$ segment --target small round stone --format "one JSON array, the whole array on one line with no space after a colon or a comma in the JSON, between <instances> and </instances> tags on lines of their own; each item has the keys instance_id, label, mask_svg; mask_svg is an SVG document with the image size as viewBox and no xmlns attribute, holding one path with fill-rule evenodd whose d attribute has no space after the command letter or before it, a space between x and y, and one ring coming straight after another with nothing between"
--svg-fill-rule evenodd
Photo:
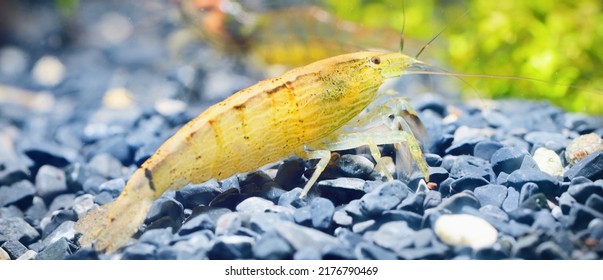
<instances>
[{"instance_id":1,"label":"small round stone","mask_svg":"<svg viewBox=\"0 0 603 280\"><path fill-rule=\"evenodd\" d=\"M555 152L551 150L546 148L540 147L534 153L533 158L537 165L540 170L550 175L555 177L563 175L563 168L560 157Z\"/></svg>"},{"instance_id":2,"label":"small round stone","mask_svg":"<svg viewBox=\"0 0 603 280\"><path fill-rule=\"evenodd\" d=\"M443 215L439 217L434 226L434 230L437 236L444 242L449 245L456 246L468 246L474 249L478 249L491 246L496 242L498 233L495 228L482 218L466 214L458 214L454 215Z\"/></svg>"},{"instance_id":3,"label":"small round stone","mask_svg":"<svg viewBox=\"0 0 603 280\"><path fill-rule=\"evenodd\" d=\"M581 159L594 152L599 151L603 151L603 139L598 135L594 133L589 133L591 134L582 135L576 138L570 142L566 148L565 155L567 160L570 164L574 164Z\"/></svg>"}]
</instances>

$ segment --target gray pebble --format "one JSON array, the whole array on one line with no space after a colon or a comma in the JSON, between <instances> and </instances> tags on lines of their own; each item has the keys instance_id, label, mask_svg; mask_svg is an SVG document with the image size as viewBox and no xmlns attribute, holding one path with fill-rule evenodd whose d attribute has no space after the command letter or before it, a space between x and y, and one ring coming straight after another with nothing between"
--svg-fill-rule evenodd
<instances>
[{"instance_id":1,"label":"gray pebble","mask_svg":"<svg viewBox=\"0 0 603 280\"><path fill-rule=\"evenodd\" d=\"M5 242L0 246L0 248L1 248L7 253L10 258L11 259L15 260L17 259L25 253L28 249L22 244L18 241L14 240L9 240Z\"/></svg>"},{"instance_id":2,"label":"gray pebble","mask_svg":"<svg viewBox=\"0 0 603 280\"><path fill-rule=\"evenodd\" d=\"M155 255L157 248L156 246L148 243L139 242L125 249L122 258L128 260L150 260L155 259Z\"/></svg>"},{"instance_id":3,"label":"gray pebble","mask_svg":"<svg viewBox=\"0 0 603 280\"><path fill-rule=\"evenodd\" d=\"M308 206L304 206L296 209L295 210L293 215L295 223L306 226L310 226L312 222L312 215L311 210L309 204Z\"/></svg>"},{"instance_id":4,"label":"gray pebble","mask_svg":"<svg viewBox=\"0 0 603 280\"><path fill-rule=\"evenodd\" d=\"M404 199L412 191L405 184L397 180L385 183L363 196L360 201L362 211L370 215L377 215L386 210L392 209Z\"/></svg>"},{"instance_id":5,"label":"gray pebble","mask_svg":"<svg viewBox=\"0 0 603 280\"><path fill-rule=\"evenodd\" d=\"M117 198L125 187L126 183L123 178L118 178L116 179L110 180L103 183L98 187L100 193L105 192L106 192L110 194L112 198Z\"/></svg>"},{"instance_id":6,"label":"gray pebble","mask_svg":"<svg viewBox=\"0 0 603 280\"><path fill-rule=\"evenodd\" d=\"M474 189L474 193L480 202L480 204L484 206L487 205L492 205L497 207L501 207L504 201L507 196L507 187L501 185L489 184L487 185L478 187Z\"/></svg>"},{"instance_id":7,"label":"gray pebble","mask_svg":"<svg viewBox=\"0 0 603 280\"><path fill-rule=\"evenodd\" d=\"M55 197L60 194L67 192L68 190L64 171L53 166L47 165L43 165L39 170L37 174L35 179L35 183L38 195L44 199L48 203Z\"/></svg>"},{"instance_id":8,"label":"gray pebble","mask_svg":"<svg viewBox=\"0 0 603 280\"><path fill-rule=\"evenodd\" d=\"M335 211L335 207L331 201L325 198L317 197L311 201L310 208L311 219L313 227L319 229L327 229L330 227L333 217Z\"/></svg>"},{"instance_id":9,"label":"gray pebble","mask_svg":"<svg viewBox=\"0 0 603 280\"><path fill-rule=\"evenodd\" d=\"M147 243L158 247L168 245L170 242L173 236L171 228L162 228L158 229L154 229L148 230L143 233L138 240L138 242Z\"/></svg>"},{"instance_id":10,"label":"gray pebble","mask_svg":"<svg viewBox=\"0 0 603 280\"><path fill-rule=\"evenodd\" d=\"M118 178L122 176L122 163L117 159L109 154L103 153L104 154L99 154L95 156L90 160L89 165L91 168L106 178Z\"/></svg>"},{"instance_id":11,"label":"gray pebble","mask_svg":"<svg viewBox=\"0 0 603 280\"><path fill-rule=\"evenodd\" d=\"M4 186L0 187L0 207L1 207L13 204L29 206L32 202L33 197L36 193L36 188L30 182L26 180L22 180L13 184L9 186Z\"/></svg>"},{"instance_id":12,"label":"gray pebble","mask_svg":"<svg viewBox=\"0 0 603 280\"><path fill-rule=\"evenodd\" d=\"M11 240L17 240L25 244L29 244L36 240L40 237L40 234L32 227L21 218L8 217L0 219L0 242Z\"/></svg>"},{"instance_id":13,"label":"gray pebble","mask_svg":"<svg viewBox=\"0 0 603 280\"><path fill-rule=\"evenodd\" d=\"M274 231L270 231L261 235L260 239L254 244L252 250L255 257L259 259L277 260L290 259L294 253L293 248Z\"/></svg>"},{"instance_id":14,"label":"gray pebble","mask_svg":"<svg viewBox=\"0 0 603 280\"><path fill-rule=\"evenodd\" d=\"M236 206L236 210L243 213L254 214L260 212L265 212L269 207L275 205L272 201L264 199L265 198L255 197L251 197L246 199L241 202Z\"/></svg>"},{"instance_id":15,"label":"gray pebble","mask_svg":"<svg viewBox=\"0 0 603 280\"><path fill-rule=\"evenodd\" d=\"M43 250L36 255L36 260L61 260L66 258L75 250L74 245L70 243L67 239L61 237L60 239L50 244Z\"/></svg>"},{"instance_id":16,"label":"gray pebble","mask_svg":"<svg viewBox=\"0 0 603 280\"><path fill-rule=\"evenodd\" d=\"M402 221L395 221L383 224L371 237L373 242L378 245L385 248L389 249L393 251L397 251L408 246L412 245L414 241L412 237L415 235L415 231L409 227L406 222Z\"/></svg>"},{"instance_id":17,"label":"gray pebble","mask_svg":"<svg viewBox=\"0 0 603 280\"><path fill-rule=\"evenodd\" d=\"M363 242L356 246L354 251L357 259L366 260L394 260L399 259L395 253L375 245L367 242Z\"/></svg>"},{"instance_id":18,"label":"gray pebble","mask_svg":"<svg viewBox=\"0 0 603 280\"><path fill-rule=\"evenodd\" d=\"M291 222L283 221L276 226L277 233L293 247L297 251L308 248L318 250L328 245L335 245L339 242L335 237L317 230L298 225Z\"/></svg>"},{"instance_id":19,"label":"gray pebble","mask_svg":"<svg viewBox=\"0 0 603 280\"><path fill-rule=\"evenodd\" d=\"M220 259L224 260L239 259L247 259L251 258L253 254L252 249L254 242L253 238L241 236L218 236L214 241L213 247L206 253L210 259Z\"/></svg>"},{"instance_id":20,"label":"gray pebble","mask_svg":"<svg viewBox=\"0 0 603 280\"><path fill-rule=\"evenodd\" d=\"M465 191L444 199L438 208L445 209L453 213L461 213L462 207L470 207L476 209L480 209L481 205L479 201L473 193Z\"/></svg>"},{"instance_id":21,"label":"gray pebble","mask_svg":"<svg viewBox=\"0 0 603 280\"><path fill-rule=\"evenodd\" d=\"M502 207L502 208L505 212L509 212L514 210L518 208L519 206L519 198L520 194L515 188L511 187L510 186L507 190L507 196L503 202Z\"/></svg>"}]
</instances>

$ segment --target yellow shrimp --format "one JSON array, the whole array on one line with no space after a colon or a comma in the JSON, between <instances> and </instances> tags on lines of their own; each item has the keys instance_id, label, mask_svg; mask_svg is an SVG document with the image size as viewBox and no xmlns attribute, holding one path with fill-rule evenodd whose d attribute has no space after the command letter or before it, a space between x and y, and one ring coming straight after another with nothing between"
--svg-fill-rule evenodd
<instances>
[{"instance_id":1,"label":"yellow shrimp","mask_svg":"<svg viewBox=\"0 0 603 280\"><path fill-rule=\"evenodd\" d=\"M409 127L421 127L414 111L400 98L390 98L384 102L375 102L384 95L377 92L385 79L402 76L409 67L424 65L419 61L400 53L358 52L325 59L287 72L279 77L265 80L238 92L223 101L212 106L185 125L162 145L131 177L121 195L114 201L94 210L77 222L76 229L84 235L79 242L84 246L95 243L96 249L113 252L121 247L138 229L143 222L153 201L167 190L180 188L189 183L200 183L213 178L220 180L236 174L251 171L269 163L275 162L294 154L309 159L319 159L316 170L300 195L305 196L329 161L331 151L347 149L367 145L377 163L376 167L391 179L381 159L377 145L385 144L404 143L425 177L428 177L427 167L417 141ZM389 129L374 130L381 127Z\"/></svg>"}]
</instances>

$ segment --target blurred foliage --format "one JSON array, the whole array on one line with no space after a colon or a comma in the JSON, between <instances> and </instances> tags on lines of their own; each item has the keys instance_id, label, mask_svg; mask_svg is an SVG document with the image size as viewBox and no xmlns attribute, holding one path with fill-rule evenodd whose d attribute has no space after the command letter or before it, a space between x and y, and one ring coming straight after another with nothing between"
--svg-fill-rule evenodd
<instances>
[{"instance_id":1,"label":"blurred foliage","mask_svg":"<svg viewBox=\"0 0 603 280\"><path fill-rule=\"evenodd\" d=\"M57 8L64 16L68 16L73 14L77 8L79 4L79 0L54 0L55 4Z\"/></svg>"},{"instance_id":2,"label":"blurred foliage","mask_svg":"<svg viewBox=\"0 0 603 280\"><path fill-rule=\"evenodd\" d=\"M553 103L573 111L603 114L603 47L603 21L602 4L600 0L560 0L556 1L544 0L525 1L521 0L491 1L482 0L462 1L429 0L413 1L391 0L324 0L329 9L339 17L374 27L386 27L401 30L404 21L403 8L405 12L405 37L417 39L423 38L426 42L443 29L448 28L421 56L424 61L437 65L445 65L446 69L458 73L465 73L518 76L548 81L544 83L514 79L486 78L463 78L479 90L481 94L493 97L514 97L536 99L546 98ZM404 50L411 56L417 51Z\"/></svg>"}]
</instances>

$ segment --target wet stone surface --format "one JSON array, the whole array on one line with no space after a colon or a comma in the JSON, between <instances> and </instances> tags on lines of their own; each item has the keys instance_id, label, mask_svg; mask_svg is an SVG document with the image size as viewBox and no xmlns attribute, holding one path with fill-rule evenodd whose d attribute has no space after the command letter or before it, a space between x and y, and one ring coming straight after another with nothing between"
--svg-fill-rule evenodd
<instances>
[{"instance_id":1,"label":"wet stone surface","mask_svg":"<svg viewBox=\"0 0 603 280\"><path fill-rule=\"evenodd\" d=\"M486 113L482 108L436 94L408 93L425 126L429 137L422 146L431 179L422 183L422 174L413 169L407 175L392 147L379 147L395 180L385 181L368 149L337 151L324 173L305 199L299 196L316 163L292 156L249 173L235 174L225 179L191 183L179 189L158 194L143 224L130 242L113 254L99 253L88 247L80 247L75 224L89 209L114 201L122 192L133 172L184 124L212 104L262 78L256 69L222 59L204 44L188 44L178 60L170 55L166 41L183 27L174 16L176 5L167 5L169 12L150 18L144 16L166 1L154 0L144 5L80 1L81 16L74 20L79 40L64 40L60 21L52 24L58 30L39 29L41 38L55 36L58 44L48 49L17 36L7 38L0 48L0 91L9 86L16 88L18 99L0 97L0 259L379 259L603 259L603 152L601 148L602 118L566 112L547 103L522 100L492 101L493 109ZM29 16L29 29L48 21ZM233 161L256 161L255 157L245 154ZM50 4L38 4L38 9L52 9ZM25 24L14 33L25 34Z\"/></svg>"}]
</instances>

